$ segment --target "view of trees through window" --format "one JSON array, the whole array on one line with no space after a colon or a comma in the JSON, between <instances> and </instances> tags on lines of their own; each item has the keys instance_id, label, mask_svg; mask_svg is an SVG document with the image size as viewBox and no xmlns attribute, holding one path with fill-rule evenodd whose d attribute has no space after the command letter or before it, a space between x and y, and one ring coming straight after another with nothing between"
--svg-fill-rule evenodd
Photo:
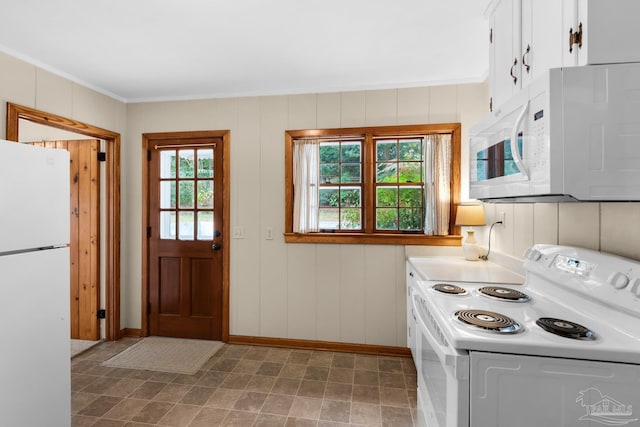
<instances>
[{"instance_id":1,"label":"view of trees through window","mask_svg":"<svg viewBox=\"0 0 640 427\"><path fill-rule=\"evenodd\" d=\"M423 229L424 213L424 172L423 137L375 139L375 195L375 229L380 230L418 232ZM363 140L334 140L320 142L320 158L319 221L321 230L361 231L363 227Z\"/></svg>"},{"instance_id":2,"label":"view of trees through window","mask_svg":"<svg viewBox=\"0 0 640 427\"><path fill-rule=\"evenodd\" d=\"M419 231L423 229L424 214L423 210L424 198L423 166L424 162L423 149L423 138L375 139L376 159L376 230L385 230Z\"/></svg>"}]
</instances>

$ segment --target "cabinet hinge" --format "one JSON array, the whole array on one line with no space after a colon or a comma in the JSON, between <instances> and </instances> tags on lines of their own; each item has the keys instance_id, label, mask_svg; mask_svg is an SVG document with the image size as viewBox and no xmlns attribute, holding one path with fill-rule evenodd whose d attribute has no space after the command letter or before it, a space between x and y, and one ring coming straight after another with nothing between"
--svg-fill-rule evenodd
<instances>
[{"instance_id":1,"label":"cabinet hinge","mask_svg":"<svg viewBox=\"0 0 640 427\"><path fill-rule=\"evenodd\" d=\"M579 23L578 30L574 33L573 28L570 28L569 35L569 52L572 53L573 51L573 45L577 44L579 49L580 48L582 47L582 33L583 35L582 27L582 23Z\"/></svg>"},{"instance_id":2,"label":"cabinet hinge","mask_svg":"<svg viewBox=\"0 0 640 427\"><path fill-rule=\"evenodd\" d=\"M491 96L489 104L490 113L491 112L493 111L493 101Z\"/></svg>"},{"instance_id":3,"label":"cabinet hinge","mask_svg":"<svg viewBox=\"0 0 640 427\"><path fill-rule=\"evenodd\" d=\"M493 39L493 30L494 29L490 28L490 32L489 37L490 44L492 43Z\"/></svg>"},{"instance_id":4,"label":"cabinet hinge","mask_svg":"<svg viewBox=\"0 0 640 427\"><path fill-rule=\"evenodd\" d=\"M151 150L147 150L147 161L151 161Z\"/></svg>"},{"instance_id":5,"label":"cabinet hinge","mask_svg":"<svg viewBox=\"0 0 640 427\"><path fill-rule=\"evenodd\" d=\"M99 162L105 162L106 160L106 152L98 152L97 154L97 158Z\"/></svg>"},{"instance_id":6,"label":"cabinet hinge","mask_svg":"<svg viewBox=\"0 0 640 427\"><path fill-rule=\"evenodd\" d=\"M147 228L147 238L150 238L152 234L152 229L149 225Z\"/></svg>"},{"instance_id":7,"label":"cabinet hinge","mask_svg":"<svg viewBox=\"0 0 640 427\"><path fill-rule=\"evenodd\" d=\"M147 314L151 314L151 304L149 301L147 304Z\"/></svg>"}]
</instances>

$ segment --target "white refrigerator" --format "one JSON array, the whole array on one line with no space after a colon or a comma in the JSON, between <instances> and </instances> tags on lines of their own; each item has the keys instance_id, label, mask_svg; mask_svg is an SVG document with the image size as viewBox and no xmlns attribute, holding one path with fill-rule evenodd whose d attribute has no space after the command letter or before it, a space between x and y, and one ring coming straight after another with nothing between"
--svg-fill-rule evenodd
<instances>
[{"instance_id":1,"label":"white refrigerator","mask_svg":"<svg viewBox=\"0 0 640 427\"><path fill-rule=\"evenodd\" d=\"M0 140L0 340L2 344L0 352L0 426L70 426L70 354L69 223L69 153L64 150L54 150Z\"/></svg>"}]
</instances>

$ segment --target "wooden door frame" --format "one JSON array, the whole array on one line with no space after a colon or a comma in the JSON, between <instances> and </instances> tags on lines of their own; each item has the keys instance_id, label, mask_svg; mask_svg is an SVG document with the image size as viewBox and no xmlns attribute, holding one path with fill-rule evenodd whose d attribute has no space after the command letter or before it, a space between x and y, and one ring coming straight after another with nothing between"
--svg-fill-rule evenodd
<instances>
[{"instance_id":1,"label":"wooden door frame","mask_svg":"<svg viewBox=\"0 0 640 427\"><path fill-rule=\"evenodd\" d=\"M149 313L148 309L149 303L149 252L147 234L147 230L149 226L149 167L148 154L150 149L154 147L155 141L160 141L180 139L196 140L202 138L221 138L223 142L223 185L224 189L223 204L223 212L224 218L222 234L223 264L222 269L222 341L227 343L229 339L229 277L230 235L229 219L230 211L230 130L218 130L216 131L193 131L150 133L142 133L142 182L143 186L142 223L142 301L141 308L142 312L141 333L147 337L149 333Z\"/></svg>"},{"instance_id":2,"label":"wooden door frame","mask_svg":"<svg viewBox=\"0 0 640 427\"><path fill-rule=\"evenodd\" d=\"M7 102L6 134L6 140L18 142L20 119L104 140L107 146L106 171L106 199L105 214L106 228L105 251L106 255L105 266L105 284L106 302L105 306L107 314L105 326L105 339L109 341L116 340L121 337L120 322L120 236L121 225L120 204L120 134L84 123L53 114L12 103Z\"/></svg>"}]
</instances>

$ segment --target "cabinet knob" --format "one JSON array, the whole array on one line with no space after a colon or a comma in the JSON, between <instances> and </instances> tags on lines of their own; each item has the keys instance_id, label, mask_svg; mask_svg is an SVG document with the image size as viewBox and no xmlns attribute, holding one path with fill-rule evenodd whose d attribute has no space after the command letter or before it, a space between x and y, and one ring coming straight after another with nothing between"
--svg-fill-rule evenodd
<instances>
[{"instance_id":1,"label":"cabinet knob","mask_svg":"<svg viewBox=\"0 0 640 427\"><path fill-rule=\"evenodd\" d=\"M511 68L510 69L510 76L511 76L513 80L513 84L516 85L518 79L516 75L514 75L514 69L517 65L518 63L517 58L518 57L514 58L514 62Z\"/></svg>"}]
</instances>

